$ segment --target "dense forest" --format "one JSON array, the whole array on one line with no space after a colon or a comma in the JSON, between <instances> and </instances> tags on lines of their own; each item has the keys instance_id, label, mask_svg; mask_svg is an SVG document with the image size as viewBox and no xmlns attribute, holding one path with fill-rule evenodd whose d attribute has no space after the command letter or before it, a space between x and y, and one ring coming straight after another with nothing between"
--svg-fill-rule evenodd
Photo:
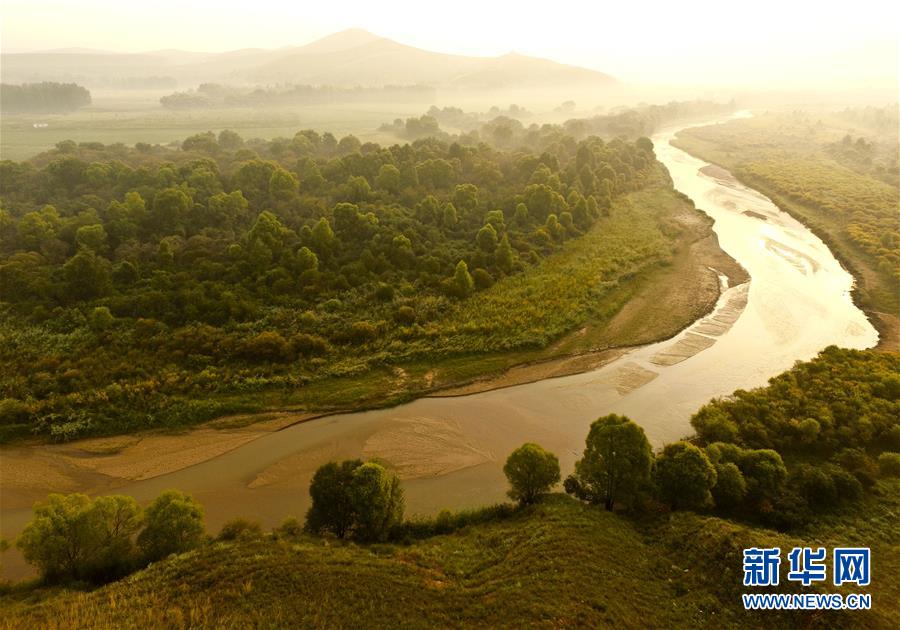
<instances>
[{"instance_id":1,"label":"dense forest","mask_svg":"<svg viewBox=\"0 0 900 630\"><path fill-rule=\"evenodd\" d=\"M644 267L666 261L678 230L658 221L654 207L613 209L622 196L647 186L671 187L646 138L631 142L593 138L578 141L550 127L531 140L536 150L500 151L488 145L466 146L429 139L391 148L304 130L289 140L247 142L231 131L193 135L176 152L161 147L60 143L56 149L27 163L0 162L3 207L0 276L4 303L2 424L6 435L35 432L65 439L84 434L204 420L233 408L209 396L298 386L311 380L350 374L401 360L543 346L575 324L600 296ZM563 285L540 288L558 297L537 303L522 297L537 285L511 281L586 232L607 234L598 262L562 279ZM502 288L483 301L476 297L503 278ZM603 278L602 282L578 280L584 269Z\"/></svg>"},{"instance_id":2,"label":"dense forest","mask_svg":"<svg viewBox=\"0 0 900 630\"><path fill-rule=\"evenodd\" d=\"M41 82L17 85L3 83L0 87L0 110L9 113L34 112L43 112L52 113L72 111L91 104L91 94L87 89L74 83Z\"/></svg>"},{"instance_id":3,"label":"dense forest","mask_svg":"<svg viewBox=\"0 0 900 630\"><path fill-rule=\"evenodd\" d=\"M160 104L167 109L204 109L222 107L258 107L365 102L385 102L400 103L429 101L434 99L435 91L432 87L415 85L407 86L389 86L374 88L344 88L329 86L294 85L275 88L244 88L212 83L202 83L194 90L173 93L160 98Z\"/></svg>"}]
</instances>

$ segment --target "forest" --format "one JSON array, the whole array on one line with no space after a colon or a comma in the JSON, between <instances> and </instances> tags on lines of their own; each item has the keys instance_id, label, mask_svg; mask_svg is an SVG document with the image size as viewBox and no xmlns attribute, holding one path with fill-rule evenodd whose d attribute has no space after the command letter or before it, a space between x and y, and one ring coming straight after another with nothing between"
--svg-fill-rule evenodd
<instances>
[{"instance_id":1,"label":"forest","mask_svg":"<svg viewBox=\"0 0 900 630\"><path fill-rule=\"evenodd\" d=\"M54 113L69 112L91 104L91 94L87 89L74 83L40 82L42 83L26 83L18 85L4 83L0 88L0 110L7 113L38 112Z\"/></svg>"},{"instance_id":2,"label":"forest","mask_svg":"<svg viewBox=\"0 0 900 630\"><path fill-rule=\"evenodd\" d=\"M39 434L63 441L82 435L198 422L241 408L244 394L300 386L313 380L350 375L399 361L542 347L572 327L609 292L643 268L666 263L679 233L654 207L623 203L624 197L645 188L672 188L647 139L577 140L549 126L530 140L534 149L503 151L486 144L467 146L430 139L388 147L303 130L290 140L248 141L229 131L187 137L178 150L139 144L135 147L67 142L27 163L0 162L3 207L0 270L4 310L1 424L5 436ZM602 283L582 282L574 273L543 287L541 274L521 276L587 233L603 237L593 265L581 266L579 273L601 274ZM536 288L552 298L538 302L522 299Z\"/></svg>"}]
</instances>

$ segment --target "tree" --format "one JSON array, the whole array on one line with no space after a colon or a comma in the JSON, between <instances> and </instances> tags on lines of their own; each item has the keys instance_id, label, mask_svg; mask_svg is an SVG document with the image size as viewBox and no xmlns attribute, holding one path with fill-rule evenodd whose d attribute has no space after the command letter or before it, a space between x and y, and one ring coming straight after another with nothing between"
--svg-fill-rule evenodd
<instances>
[{"instance_id":1,"label":"tree","mask_svg":"<svg viewBox=\"0 0 900 630\"><path fill-rule=\"evenodd\" d=\"M497 233L493 225L487 224L477 232L476 241L479 248L484 252L489 254L494 252L497 247L498 242Z\"/></svg>"},{"instance_id":2,"label":"tree","mask_svg":"<svg viewBox=\"0 0 900 630\"><path fill-rule=\"evenodd\" d=\"M145 526L138 536L137 543L147 561L152 562L162 559L172 554L185 552L198 546L203 540L205 533L203 523L203 507L190 496L176 490L166 490L145 509Z\"/></svg>"},{"instance_id":3,"label":"tree","mask_svg":"<svg viewBox=\"0 0 900 630\"><path fill-rule=\"evenodd\" d=\"M496 250L495 257L497 265L504 273L512 273L515 258L514 257L514 253L508 239L507 234L504 234Z\"/></svg>"},{"instance_id":4,"label":"tree","mask_svg":"<svg viewBox=\"0 0 900 630\"><path fill-rule=\"evenodd\" d=\"M340 463L330 462L318 468L312 479L309 489L312 502L306 516L306 528L313 533L329 532L341 539L347 536L354 524L355 515L350 494L350 487L354 471L364 463L360 460L347 460Z\"/></svg>"},{"instance_id":5,"label":"tree","mask_svg":"<svg viewBox=\"0 0 900 630\"><path fill-rule=\"evenodd\" d=\"M386 540L392 528L402 522L404 507L403 492L398 478L376 462L367 462L354 470L350 487L350 497L354 515L354 536L360 540L369 542Z\"/></svg>"},{"instance_id":6,"label":"tree","mask_svg":"<svg viewBox=\"0 0 900 630\"><path fill-rule=\"evenodd\" d=\"M140 525L140 509L133 498L121 496L109 496L92 499L83 494L50 494L46 501L35 506L33 519L23 531L17 543L27 562L37 567L46 581L60 581L73 579L103 581L118 577L128 570L134 561L134 535Z\"/></svg>"},{"instance_id":7,"label":"tree","mask_svg":"<svg viewBox=\"0 0 900 630\"><path fill-rule=\"evenodd\" d=\"M739 506L743 501L747 492L747 485L742 473L736 464L729 462L715 465L716 475L716 482L711 491L716 507L725 510L730 510Z\"/></svg>"},{"instance_id":8,"label":"tree","mask_svg":"<svg viewBox=\"0 0 900 630\"><path fill-rule=\"evenodd\" d=\"M309 489L313 501L306 518L306 529L314 533L330 532L339 538L344 538L350 535L362 541L384 540L395 525L401 522L403 514L403 495L399 480L380 465L373 462L364 463L360 460L347 460L340 463L331 462L320 467L315 474Z\"/></svg>"},{"instance_id":9,"label":"tree","mask_svg":"<svg viewBox=\"0 0 900 630\"><path fill-rule=\"evenodd\" d=\"M592 424L587 438L583 458L576 463L576 479L583 496L594 502L603 502L607 510L612 510L614 502L633 496L649 479L652 460L652 451L642 428L625 416L612 414L601 417Z\"/></svg>"},{"instance_id":10,"label":"tree","mask_svg":"<svg viewBox=\"0 0 900 630\"><path fill-rule=\"evenodd\" d=\"M678 442L666 446L656 461L654 475L660 494L661 499L675 509L683 508L694 509L706 507L710 504L712 499L710 491L716 481L716 471L703 451L694 445L686 442Z\"/></svg>"},{"instance_id":11,"label":"tree","mask_svg":"<svg viewBox=\"0 0 900 630\"><path fill-rule=\"evenodd\" d=\"M150 218L150 227L153 232L161 235L178 233L182 231L189 211L193 204L191 197L181 189L175 188L168 188L156 194L153 200L153 212Z\"/></svg>"},{"instance_id":12,"label":"tree","mask_svg":"<svg viewBox=\"0 0 900 630\"><path fill-rule=\"evenodd\" d=\"M110 276L110 266L108 261L89 250L81 250L66 262L63 266L63 276L66 282L66 294L73 300L90 300L105 295L111 287Z\"/></svg>"},{"instance_id":13,"label":"tree","mask_svg":"<svg viewBox=\"0 0 900 630\"><path fill-rule=\"evenodd\" d=\"M560 470L558 458L535 443L526 443L517 449L508 457L503 469L512 489L508 493L509 497L525 505L534 503L540 495L550 490L560 479Z\"/></svg>"},{"instance_id":14,"label":"tree","mask_svg":"<svg viewBox=\"0 0 900 630\"><path fill-rule=\"evenodd\" d=\"M397 167L391 164L382 165L376 178L376 185L380 188L390 193L395 194L399 192L402 184L400 171Z\"/></svg>"},{"instance_id":15,"label":"tree","mask_svg":"<svg viewBox=\"0 0 900 630\"><path fill-rule=\"evenodd\" d=\"M106 249L107 241L107 233L102 224L80 226L77 230L75 235L77 245L81 248L88 249L97 253L101 253Z\"/></svg>"},{"instance_id":16,"label":"tree","mask_svg":"<svg viewBox=\"0 0 900 630\"><path fill-rule=\"evenodd\" d=\"M459 261L455 269L455 273L451 282L452 291L454 295L461 298L470 294L474 289L474 281L468 270L468 267L465 261Z\"/></svg>"}]
</instances>

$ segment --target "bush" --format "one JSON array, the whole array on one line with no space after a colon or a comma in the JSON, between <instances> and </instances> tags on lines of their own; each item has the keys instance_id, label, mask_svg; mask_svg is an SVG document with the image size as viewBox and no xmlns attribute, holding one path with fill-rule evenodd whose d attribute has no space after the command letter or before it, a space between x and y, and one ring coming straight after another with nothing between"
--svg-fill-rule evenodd
<instances>
[{"instance_id":1,"label":"bush","mask_svg":"<svg viewBox=\"0 0 900 630\"><path fill-rule=\"evenodd\" d=\"M527 443L514 451L508 458L503 469L511 487L508 495L513 499L524 505L534 503L540 495L549 491L560 479L560 468L558 458L535 443Z\"/></svg>"},{"instance_id":2,"label":"bush","mask_svg":"<svg viewBox=\"0 0 900 630\"><path fill-rule=\"evenodd\" d=\"M881 474L885 476L894 477L900 477L900 453L892 452L885 452L878 456L878 463Z\"/></svg>"},{"instance_id":3,"label":"bush","mask_svg":"<svg viewBox=\"0 0 900 630\"><path fill-rule=\"evenodd\" d=\"M272 531L278 539L295 540L299 539L303 533L303 525L296 517L289 517L283 521L281 525Z\"/></svg>"},{"instance_id":4,"label":"bush","mask_svg":"<svg viewBox=\"0 0 900 630\"><path fill-rule=\"evenodd\" d=\"M259 522L241 518L235 518L225 523L222 527L218 536L218 540L225 541L244 540L262 537L262 527Z\"/></svg>"},{"instance_id":5,"label":"bush","mask_svg":"<svg viewBox=\"0 0 900 630\"><path fill-rule=\"evenodd\" d=\"M193 498L177 490L169 490L164 492L147 507L145 513L145 526L138 536L137 541L146 561L153 562L164 558L172 554L182 553L196 547L203 541L205 533L203 523L203 509Z\"/></svg>"}]
</instances>

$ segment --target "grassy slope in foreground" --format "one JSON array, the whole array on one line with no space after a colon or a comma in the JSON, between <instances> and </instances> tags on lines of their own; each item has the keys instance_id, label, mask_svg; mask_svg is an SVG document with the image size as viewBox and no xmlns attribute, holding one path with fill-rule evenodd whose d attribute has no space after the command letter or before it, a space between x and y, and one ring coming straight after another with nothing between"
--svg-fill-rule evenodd
<instances>
[{"instance_id":1,"label":"grassy slope in foreground","mask_svg":"<svg viewBox=\"0 0 900 630\"><path fill-rule=\"evenodd\" d=\"M707 127L693 128L680 132L672 144L700 158L722 166L747 185L765 194L778 206L805 224L827 244L837 258L854 276L858 284L854 294L856 301L869 315L880 334L879 349L900 351L900 296L896 282L871 254L864 251L851 237L847 229L855 219L854 214L869 209L875 197L880 205L893 203L896 212L895 225L900 224L900 209L895 208L900 191L895 187L834 161L826 151L829 139L833 143L845 133L844 128L817 125L815 137L809 136L811 132L788 119L771 115ZM844 208L844 212L828 211L828 205ZM880 239L884 234L880 232L871 236Z\"/></svg>"},{"instance_id":2,"label":"grassy slope in foreground","mask_svg":"<svg viewBox=\"0 0 900 630\"><path fill-rule=\"evenodd\" d=\"M892 514L900 507L897 481L881 483L880 496L854 506L868 515L864 520L851 513L815 527L801 538L689 513L679 513L639 522L557 495L508 519L480 524L404 546L333 544L310 538L215 543L156 564L126 579L91 592L63 590L14 590L0 599L1 627L284 627L559 627L563 626L668 627L897 627L899 595L897 543L891 541ZM829 547L857 542L873 548L872 610L864 612L746 613L741 606L741 549L754 545L790 547L817 544ZM833 586L822 586L820 592L837 592ZM799 592L816 592L817 588L792 588Z\"/></svg>"}]
</instances>

